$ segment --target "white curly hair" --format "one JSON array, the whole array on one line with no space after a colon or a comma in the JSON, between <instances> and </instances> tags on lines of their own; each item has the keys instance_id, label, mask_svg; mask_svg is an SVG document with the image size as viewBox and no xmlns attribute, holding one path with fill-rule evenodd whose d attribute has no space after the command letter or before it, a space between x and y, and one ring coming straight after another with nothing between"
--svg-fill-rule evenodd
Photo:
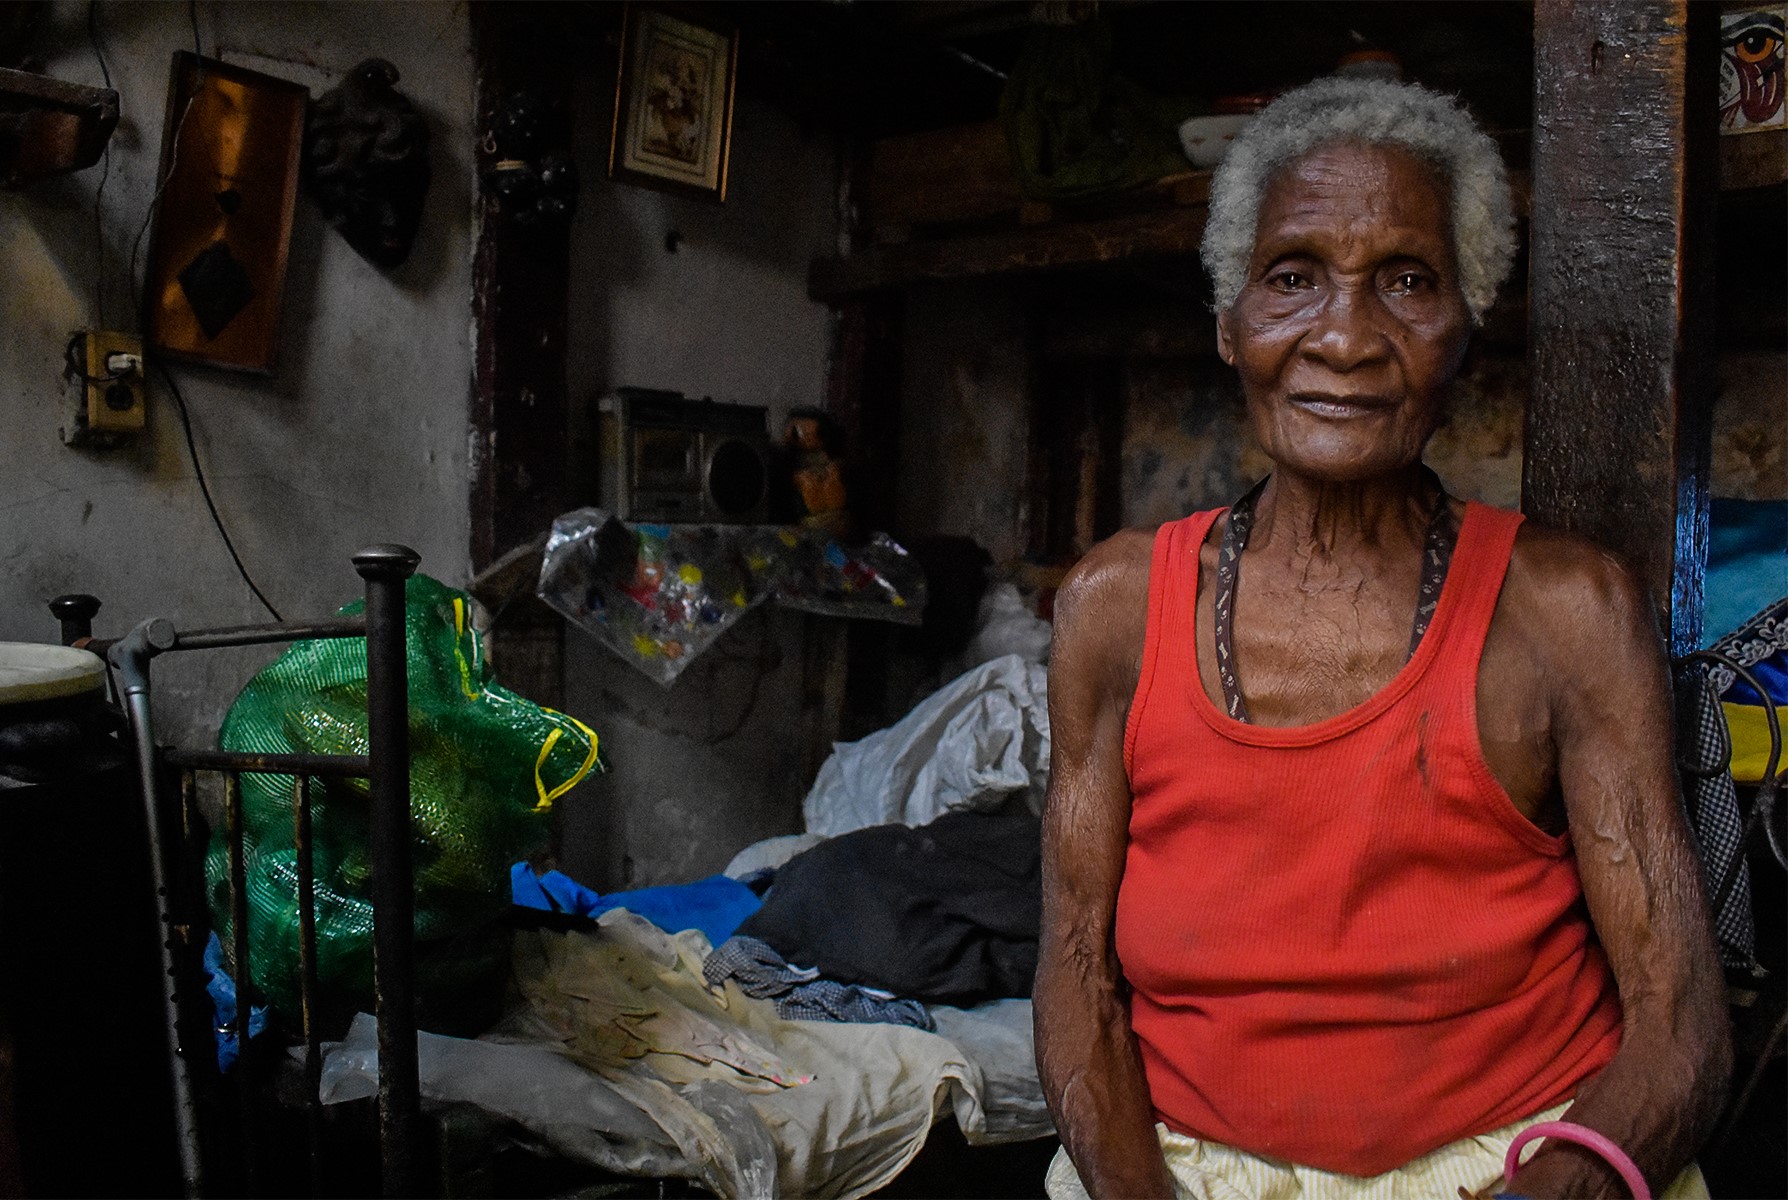
<instances>
[{"instance_id":1,"label":"white curly hair","mask_svg":"<svg viewBox=\"0 0 1788 1200\"><path fill-rule=\"evenodd\" d=\"M1462 292L1474 322L1479 325L1513 266L1517 240L1507 171L1495 143L1455 100L1416 84L1329 76L1294 89L1275 100L1237 135L1213 178L1201 253L1213 284L1216 310L1232 308L1245 284L1257 230L1258 212L1270 179L1277 170L1317 147L1348 141L1403 147L1438 167L1450 184L1453 234Z\"/></svg>"}]
</instances>

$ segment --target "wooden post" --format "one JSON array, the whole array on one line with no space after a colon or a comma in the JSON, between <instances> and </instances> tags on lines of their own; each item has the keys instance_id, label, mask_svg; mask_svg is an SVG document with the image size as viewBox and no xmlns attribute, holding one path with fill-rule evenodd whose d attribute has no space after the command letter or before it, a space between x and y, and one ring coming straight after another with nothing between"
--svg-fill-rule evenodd
<instances>
[{"instance_id":1,"label":"wooden post","mask_svg":"<svg viewBox=\"0 0 1788 1200\"><path fill-rule=\"evenodd\" d=\"M845 297L820 295L811 288L810 294L834 303L825 408L846 433L846 475L852 512L859 530L898 532L897 487L901 432L901 390L905 296L891 287ZM815 716L808 724L808 763L816 770L835 740L858 738L888 723L886 715L891 632L879 622L852 621L843 633L822 636L811 628L805 644L808 703ZM851 139L843 149L837 207L840 253L846 256L867 241L862 203L868 166L865 145ZM811 661L815 655L824 656L824 664Z\"/></svg>"},{"instance_id":2,"label":"wooden post","mask_svg":"<svg viewBox=\"0 0 1788 1200\"><path fill-rule=\"evenodd\" d=\"M484 195L474 263L474 382L472 416L471 560L475 572L484 571L516 547L539 537L568 505L568 409L565 348L570 268L569 227L522 227L502 215L493 197ZM561 107L568 127L575 52L589 40L573 36L579 25L570 5L478 2L471 7L478 65L478 131L490 131L498 109L512 93L525 90ZM528 599L507 610L492 642L493 659L506 685L539 702L555 706L561 699L563 621L543 605ZM558 128L541 149L570 152L568 129ZM487 145L476 153L479 172L490 169L496 157Z\"/></svg>"},{"instance_id":3,"label":"wooden post","mask_svg":"<svg viewBox=\"0 0 1788 1200\"><path fill-rule=\"evenodd\" d=\"M1530 316L1531 393L1525 443L1523 509L1538 520L1584 534L1624 556L1668 611L1672 652L1693 650L1700 636L1707 541L1707 481L1713 377L1712 313L1713 217L1718 185L1714 99L1717 7L1680 0L1538 0L1535 11L1535 109L1533 118Z\"/></svg>"}]
</instances>

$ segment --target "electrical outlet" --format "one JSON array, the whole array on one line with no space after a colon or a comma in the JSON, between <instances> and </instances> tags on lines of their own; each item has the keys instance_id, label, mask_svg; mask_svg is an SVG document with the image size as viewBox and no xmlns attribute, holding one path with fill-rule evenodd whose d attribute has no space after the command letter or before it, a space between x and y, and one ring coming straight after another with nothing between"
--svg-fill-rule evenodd
<instances>
[{"instance_id":1,"label":"electrical outlet","mask_svg":"<svg viewBox=\"0 0 1788 1200\"><path fill-rule=\"evenodd\" d=\"M70 445L94 444L109 445L130 439L145 429L145 376L141 338L125 333L92 330L76 333L70 343L66 372L71 380L73 411L62 430L63 441Z\"/></svg>"}]
</instances>

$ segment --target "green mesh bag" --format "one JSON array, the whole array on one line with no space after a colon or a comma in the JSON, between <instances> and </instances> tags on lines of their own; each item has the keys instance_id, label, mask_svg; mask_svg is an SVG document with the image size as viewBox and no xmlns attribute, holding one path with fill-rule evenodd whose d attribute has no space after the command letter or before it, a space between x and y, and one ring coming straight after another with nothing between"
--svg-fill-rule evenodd
<instances>
[{"instance_id":1,"label":"green mesh bag","mask_svg":"<svg viewBox=\"0 0 1788 1200\"><path fill-rule=\"evenodd\" d=\"M425 1014L500 971L505 952L493 921L509 904L509 866L547 839L547 815L554 801L602 764L596 734L576 719L535 704L494 683L486 668L467 596L419 574L406 582L406 618L419 1007ZM369 754L364 638L299 641L254 677L236 699L219 733L222 749L235 752ZM311 778L319 1001L331 1013L369 1007L372 995L369 790L367 780ZM252 979L273 1008L295 1014L301 1002L293 776L244 774L241 781ZM223 946L231 947L228 844L221 821L205 861L210 906ZM362 612L364 600L342 607L343 616Z\"/></svg>"}]
</instances>

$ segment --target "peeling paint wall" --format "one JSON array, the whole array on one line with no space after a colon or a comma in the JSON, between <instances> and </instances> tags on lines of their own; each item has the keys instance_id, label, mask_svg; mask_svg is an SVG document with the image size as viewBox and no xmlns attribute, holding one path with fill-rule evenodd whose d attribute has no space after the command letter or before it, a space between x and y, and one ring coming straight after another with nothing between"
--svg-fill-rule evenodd
<instances>
[{"instance_id":1,"label":"peeling paint wall","mask_svg":"<svg viewBox=\"0 0 1788 1200\"><path fill-rule=\"evenodd\" d=\"M728 201L719 206L603 180L608 144L607 95L594 79L585 81L575 100L574 125L585 188L574 230L568 345L570 396L583 407L616 385L657 387L769 407L772 438L790 408L822 403L829 334L829 311L806 295L807 263L835 246L835 147L829 137L801 130L790 117L741 93L736 109ZM804 626L800 615L770 608L746 616L666 690L573 628L566 631L566 708L598 730L613 770L567 796L560 820L560 860L565 870L600 890L688 881L720 870L737 850L764 837L799 831L805 787L801 738Z\"/></svg>"},{"instance_id":2,"label":"peeling paint wall","mask_svg":"<svg viewBox=\"0 0 1788 1200\"><path fill-rule=\"evenodd\" d=\"M947 284L909 289L906 301L901 388L901 435L897 505L899 532L913 541L939 535L971 536L999 562L1021 557L1026 548L1030 384L1025 319L1018 290L1007 284Z\"/></svg>"},{"instance_id":3,"label":"peeling paint wall","mask_svg":"<svg viewBox=\"0 0 1788 1200\"><path fill-rule=\"evenodd\" d=\"M1234 372L1214 356L1132 362L1127 372L1129 402L1126 410L1122 451L1122 523L1126 526L1153 526L1233 499L1270 466L1248 430L1240 387Z\"/></svg>"},{"instance_id":4,"label":"peeling paint wall","mask_svg":"<svg viewBox=\"0 0 1788 1200\"><path fill-rule=\"evenodd\" d=\"M1716 497L1751 500L1788 500L1788 353L1763 351L1732 352L1721 357L1712 436L1713 463L1710 491Z\"/></svg>"},{"instance_id":5,"label":"peeling paint wall","mask_svg":"<svg viewBox=\"0 0 1788 1200\"><path fill-rule=\"evenodd\" d=\"M1028 537L1024 508L1030 395L1016 288L986 285L915 289L908 310L901 489L902 526L918 533L960 533L978 538L1000 560L1021 555ZM1272 467L1250 435L1236 374L1213 355L1134 358L1127 362L1121 476L1122 524L1147 528L1203 508L1227 504ZM1455 494L1503 507L1519 508L1529 379L1526 357L1517 351L1488 348L1471 355L1424 457ZM1755 350L1723 354L1714 417L1712 495L1747 499L1788 499L1788 401L1781 381L1788 376L1788 354Z\"/></svg>"},{"instance_id":6,"label":"peeling paint wall","mask_svg":"<svg viewBox=\"0 0 1788 1200\"><path fill-rule=\"evenodd\" d=\"M1202 509L1230 503L1272 467L1249 430L1239 383L1233 370L1211 357L1135 362L1129 368L1130 393L1123 449L1123 509L1125 525L1150 526ZM1518 507L1526 373L1523 359L1486 354L1474 360L1458 382L1445 418L1426 451L1426 460L1456 494L1506 507Z\"/></svg>"},{"instance_id":7,"label":"peeling paint wall","mask_svg":"<svg viewBox=\"0 0 1788 1200\"><path fill-rule=\"evenodd\" d=\"M421 551L424 569L454 584L467 578L467 442L473 90L469 24L464 4L200 4L196 15L206 54L324 91L365 56L388 57L432 129L433 176L421 235L409 263L387 275L360 259L301 195L297 206L274 375L260 377L200 367L176 367L213 494L246 564L273 603L293 618L327 614L361 588L348 556L371 541L400 541ZM150 393L148 430L132 448L103 452L63 448L62 356L68 333L83 327L137 328L126 271L157 176L171 55L193 45L186 4L100 3L96 14L123 117L114 135L96 235L95 203L102 167L0 194L0 548L0 640L53 640L56 629L42 603L61 592L88 591L103 598L98 627L113 634L150 615L167 615L187 625L236 625L267 617L237 575L201 500L173 404L159 384ZM173 656L157 666L158 714L165 736L207 742L235 691L272 651ZM103 79L87 34L87 4L55 0L36 45L50 76L97 87ZM107 292L103 317L96 312L96 280Z\"/></svg>"}]
</instances>

